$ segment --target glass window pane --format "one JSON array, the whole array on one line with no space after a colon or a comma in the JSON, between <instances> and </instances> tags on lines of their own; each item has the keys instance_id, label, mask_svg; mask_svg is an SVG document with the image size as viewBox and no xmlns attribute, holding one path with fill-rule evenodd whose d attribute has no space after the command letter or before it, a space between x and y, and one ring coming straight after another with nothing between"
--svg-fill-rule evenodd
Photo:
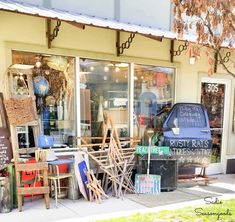
<instances>
[{"instance_id":1,"label":"glass window pane","mask_svg":"<svg viewBox=\"0 0 235 222\"><path fill-rule=\"evenodd\" d=\"M174 93L174 76L175 70L172 68L151 66L141 65L135 65L134 70L134 138L138 138L141 139L141 145L148 145L149 143L147 132L148 128L153 128L158 136L158 143L155 136L155 143L154 140L152 144L161 145L162 133L162 127L165 120L168 112L173 103Z\"/></svg>"},{"instance_id":2,"label":"glass window pane","mask_svg":"<svg viewBox=\"0 0 235 222\"><path fill-rule=\"evenodd\" d=\"M120 137L124 137L129 136L128 113L128 82L129 64L125 63L112 62L87 59L80 59L80 93L81 125L81 132L82 136L103 136L103 125L105 116L110 116L118 131Z\"/></svg>"},{"instance_id":3,"label":"glass window pane","mask_svg":"<svg viewBox=\"0 0 235 222\"><path fill-rule=\"evenodd\" d=\"M37 112L40 124L41 134L53 136L54 146L63 147L63 146L72 145L72 136L76 136L75 105L75 96L74 92L75 88L74 67L74 58L57 55L39 54L14 51L12 53L12 60L17 68L17 64L31 65L34 66L32 76L32 86L29 85L31 81L28 81L27 77L24 73L16 72L13 79L12 88L14 90L13 95L20 96L28 95L31 87L36 97L36 104ZM34 146L34 141L31 141L32 135L32 129L29 127L19 127L17 129L20 147L30 147Z\"/></svg>"}]
</instances>

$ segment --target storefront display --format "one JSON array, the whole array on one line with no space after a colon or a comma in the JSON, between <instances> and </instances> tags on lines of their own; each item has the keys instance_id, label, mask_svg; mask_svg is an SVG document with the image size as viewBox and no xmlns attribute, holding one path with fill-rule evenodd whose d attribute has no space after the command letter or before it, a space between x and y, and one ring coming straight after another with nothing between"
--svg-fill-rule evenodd
<instances>
[{"instance_id":1,"label":"storefront display","mask_svg":"<svg viewBox=\"0 0 235 222\"><path fill-rule=\"evenodd\" d=\"M36 102L37 112L40 124L41 132L39 133L46 135L51 135L54 140L54 146L66 146L68 143L68 137L76 135L75 127L74 82L74 59L70 57L56 56L22 52L16 51L12 51L12 62L18 66L32 66L33 72L32 80L33 82L31 86L27 79L27 75L22 73L15 73L13 77L13 83L14 95L19 96L28 94L28 88L33 86L33 90L36 97ZM24 140L28 137L24 135L23 137L19 137L19 144L22 144L22 147L33 147L34 140L26 143ZM26 127L24 134L29 134L26 132L30 132L30 127ZM18 129L18 130L22 135L22 130Z\"/></svg>"},{"instance_id":2,"label":"storefront display","mask_svg":"<svg viewBox=\"0 0 235 222\"><path fill-rule=\"evenodd\" d=\"M130 80L130 67L128 63L95 60L83 58L79 60L80 68L79 72L80 84L80 118L81 136L102 136L103 124L105 116L109 115L117 127L119 136L124 137L130 136L130 131L129 118L133 116L134 120L133 131L131 134L136 138L141 139L141 145L147 145L145 132L147 128L153 127L159 138L156 145L162 145L162 126L168 111L174 101L174 76L175 70L172 68L141 65L134 64L134 98L133 103L134 109L134 113L130 115L130 94L132 89L129 88ZM74 59L70 57L56 56L13 51L13 64L22 64L33 67L33 88L36 99L37 111L41 125L41 134L54 136L54 146L59 146L68 145L68 139L71 144L71 137L75 135L75 104L74 88L75 84L74 65ZM27 89L28 83L25 74L16 74L14 80L14 88L17 95L28 94ZM31 129L25 129L27 132ZM28 143L23 146L28 146Z\"/></svg>"},{"instance_id":3,"label":"storefront display","mask_svg":"<svg viewBox=\"0 0 235 222\"><path fill-rule=\"evenodd\" d=\"M116 124L120 136L129 136L129 127L128 122L129 112L128 97L129 99L128 86L129 64L125 63L121 63L105 61L94 60L88 59L80 59L80 93L81 127L81 136L102 136L102 126L105 116L111 116L112 120Z\"/></svg>"},{"instance_id":4,"label":"storefront display","mask_svg":"<svg viewBox=\"0 0 235 222\"><path fill-rule=\"evenodd\" d=\"M151 66L141 65L135 65L134 88L134 138L141 138L141 145L148 145L148 142L146 134L146 130L149 128L153 128L158 135L158 144L154 145L162 145L162 128L164 120L165 120L170 107L173 105L174 99L174 72L175 72L173 68L168 68Z\"/></svg>"}]
</instances>

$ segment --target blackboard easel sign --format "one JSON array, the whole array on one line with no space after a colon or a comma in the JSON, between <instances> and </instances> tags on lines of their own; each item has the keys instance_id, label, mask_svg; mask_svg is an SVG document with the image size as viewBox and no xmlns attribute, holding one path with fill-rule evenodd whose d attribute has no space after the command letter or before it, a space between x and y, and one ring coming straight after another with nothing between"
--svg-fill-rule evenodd
<instances>
[{"instance_id":1,"label":"blackboard easel sign","mask_svg":"<svg viewBox=\"0 0 235 222\"><path fill-rule=\"evenodd\" d=\"M164 130L164 140L165 146L169 146L171 150L172 154L178 161L178 166L183 167L206 167L210 164L211 154L212 141L211 137L210 126L207 112L205 108L202 104L196 103L176 103L173 107L168 116L163 126Z\"/></svg>"},{"instance_id":2,"label":"blackboard easel sign","mask_svg":"<svg viewBox=\"0 0 235 222\"><path fill-rule=\"evenodd\" d=\"M5 109L4 104L3 95L4 94L0 93L0 170L1 170L7 166L10 163L13 156L12 153L12 148L11 144L9 140L10 136L10 133L7 118Z\"/></svg>"}]
</instances>

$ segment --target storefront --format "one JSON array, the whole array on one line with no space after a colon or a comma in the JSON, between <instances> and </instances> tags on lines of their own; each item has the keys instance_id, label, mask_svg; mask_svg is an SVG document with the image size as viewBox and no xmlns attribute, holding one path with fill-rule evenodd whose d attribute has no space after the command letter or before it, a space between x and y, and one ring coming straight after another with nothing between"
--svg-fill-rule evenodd
<instances>
[{"instance_id":1,"label":"storefront","mask_svg":"<svg viewBox=\"0 0 235 222\"><path fill-rule=\"evenodd\" d=\"M168 36L160 42L137 34L130 48L120 56L116 56L116 30L99 28L92 26L86 26L84 30L76 27L66 22L62 22L59 34L51 43L51 48L46 47L48 39L45 34L47 30L45 18L18 14L1 11L0 18L0 23L3 33L0 38L0 53L1 59L0 63L1 81L5 80L5 71L11 64L22 64L35 66L33 75L35 80L45 82L44 92L36 91L38 116L40 116L42 133L46 135L52 135L56 140L55 146L74 145L73 136L99 136L102 128L101 123L105 114L109 114L116 125L120 136L141 139L141 144L147 144L145 132L147 127L153 127L161 135L161 125L164 120L167 109L177 102L201 102L201 77L207 77L207 64L205 55L194 65L190 65L186 54L174 57L174 62L170 62L170 51L171 41ZM226 173L226 165L227 159L233 159L235 154L233 146L235 139L232 129L233 109L233 96L234 80L219 67L217 73L211 79L217 79L222 78L230 81L231 87L226 91L230 102L225 106L227 122L221 155L217 160L223 160L223 166L219 171ZM16 91L20 94L24 94L24 82L20 82L20 75L14 79L17 84ZM21 129L19 137L23 137L21 146L28 146L30 142L22 135L28 129ZM125 42L130 37L128 33L123 32L120 39ZM183 42L176 41L175 50ZM52 21L52 26L56 26L56 21ZM5 90L4 86L0 86L1 91Z\"/></svg>"}]
</instances>

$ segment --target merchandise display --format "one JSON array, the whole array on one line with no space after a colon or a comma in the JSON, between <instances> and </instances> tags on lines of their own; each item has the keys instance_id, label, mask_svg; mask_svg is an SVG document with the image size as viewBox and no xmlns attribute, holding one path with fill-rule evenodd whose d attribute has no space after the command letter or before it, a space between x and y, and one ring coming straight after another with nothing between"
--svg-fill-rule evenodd
<instances>
[{"instance_id":1,"label":"merchandise display","mask_svg":"<svg viewBox=\"0 0 235 222\"><path fill-rule=\"evenodd\" d=\"M36 97L36 107L41 130L40 134L51 136L54 138L56 146L66 146L69 136L75 136L75 121L74 88L74 72L73 65L74 63L73 58L53 55L54 56L47 55L13 51L13 63L26 63L31 66L32 74L32 78L33 92ZM25 93L27 95L28 84L27 75L21 75L15 74L14 82L15 86L14 90L18 93L20 87L26 86ZM22 144L21 140L18 144Z\"/></svg>"}]
</instances>

